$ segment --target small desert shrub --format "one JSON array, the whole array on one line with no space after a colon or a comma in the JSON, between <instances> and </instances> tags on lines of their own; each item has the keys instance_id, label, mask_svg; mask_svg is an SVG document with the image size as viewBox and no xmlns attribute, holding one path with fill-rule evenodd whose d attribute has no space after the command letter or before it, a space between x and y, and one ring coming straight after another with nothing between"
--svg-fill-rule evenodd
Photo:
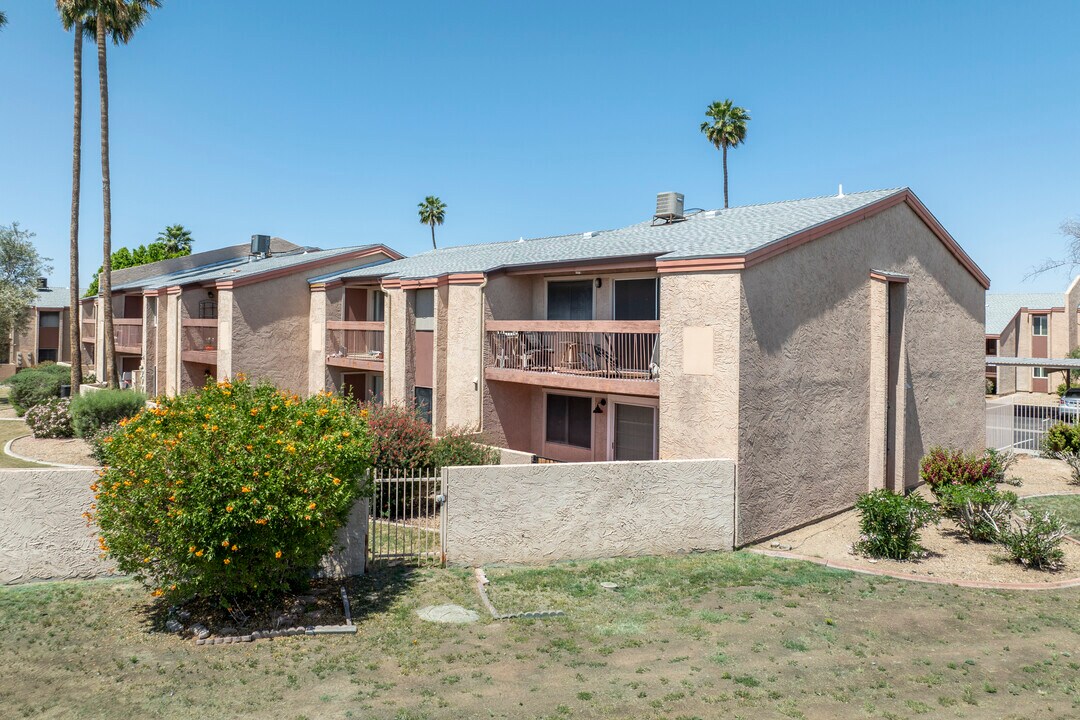
<instances>
[{"instance_id":1,"label":"small desert shrub","mask_svg":"<svg viewBox=\"0 0 1080 720\"><path fill-rule=\"evenodd\" d=\"M452 428L445 434L437 439L432 447L430 463L434 467L493 465L499 464L499 453L497 449L474 442L469 431L459 428Z\"/></svg>"},{"instance_id":2,"label":"small desert shrub","mask_svg":"<svg viewBox=\"0 0 1080 720\"><path fill-rule=\"evenodd\" d=\"M1012 559L1026 566L1037 569L1054 570L1061 566L1064 556L1060 546L1067 533L1066 523L1058 516L1049 512L1038 514L1025 513L1023 517L999 528L998 537Z\"/></svg>"},{"instance_id":3,"label":"small desert shrub","mask_svg":"<svg viewBox=\"0 0 1080 720\"><path fill-rule=\"evenodd\" d=\"M25 420L35 438L70 438L73 433L68 399L54 398L46 402L27 409Z\"/></svg>"},{"instance_id":4,"label":"small desert shrub","mask_svg":"<svg viewBox=\"0 0 1080 720\"><path fill-rule=\"evenodd\" d=\"M1016 453L1007 450L1003 451L987 448L985 457L990 461L990 471L992 478L995 482L1013 484L1018 486L1022 484L1020 480L1015 478L1011 479L1007 478L1007 473L1018 461L1018 457Z\"/></svg>"},{"instance_id":5,"label":"small desert shrub","mask_svg":"<svg viewBox=\"0 0 1080 720\"><path fill-rule=\"evenodd\" d=\"M988 454L978 455L965 453L958 450L950 450L937 446L930 449L920 462L920 478L934 489L944 485L975 485L994 480L997 473L1003 472L1000 467L1000 460Z\"/></svg>"},{"instance_id":6,"label":"small desert shrub","mask_svg":"<svg viewBox=\"0 0 1080 720\"><path fill-rule=\"evenodd\" d=\"M11 389L9 398L16 412L21 416L30 408L60 396L61 386L68 383L71 369L53 364L42 364L32 368L23 370L6 380Z\"/></svg>"},{"instance_id":7,"label":"small desert shrub","mask_svg":"<svg viewBox=\"0 0 1080 720\"><path fill-rule=\"evenodd\" d=\"M1044 437L1041 449L1043 453L1052 457L1060 453L1080 453L1080 426L1070 424L1062 422L1058 422L1051 426L1047 431Z\"/></svg>"},{"instance_id":8,"label":"small desert shrub","mask_svg":"<svg viewBox=\"0 0 1080 720\"><path fill-rule=\"evenodd\" d=\"M76 436L85 438L91 436L104 426L134 416L146 406L146 394L130 390L106 389L82 395L72 400L71 407L72 425Z\"/></svg>"},{"instance_id":9,"label":"small desert shrub","mask_svg":"<svg viewBox=\"0 0 1080 720\"><path fill-rule=\"evenodd\" d=\"M858 511L862 539L855 545L858 551L869 556L901 560L908 559L923 549L918 543L921 528L938 520L938 510L931 504L917 494L901 495L882 488L859 496L855 506Z\"/></svg>"},{"instance_id":10,"label":"small desert shrub","mask_svg":"<svg viewBox=\"0 0 1080 720\"><path fill-rule=\"evenodd\" d=\"M1014 493L999 491L991 482L980 485L950 485L942 486L935 492L943 515L954 520L968 538L975 541L988 542L997 540L998 529L1008 524L1017 503L1017 497Z\"/></svg>"},{"instance_id":11,"label":"small desert shrub","mask_svg":"<svg viewBox=\"0 0 1080 720\"><path fill-rule=\"evenodd\" d=\"M415 408L402 405L385 405L369 402L361 405L361 412L366 412L372 438L371 463L373 467L383 470L398 470L425 469L431 467L432 429Z\"/></svg>"},{"instance_id":12,"label":"small desert shrub","mask_svg":"<svg viewBox=\"0 0 1080 720\"><path fill-rule=\"evenodd\" d=\"M105 467L94 486L96 510L87 517L101 528L100 548L116 561L120 570L151 582L156 593L226 597L272 595L303 581L331 548L338 529L344 525L355 502L370 490L365 478L371 446L365 413L350 409L341 398L323 394L304 400L268 385L252 386L241 375L234 381L207 385L204 389L162 400L121 424L114 436L103 438Z\"/></svg>"}]
</instances>

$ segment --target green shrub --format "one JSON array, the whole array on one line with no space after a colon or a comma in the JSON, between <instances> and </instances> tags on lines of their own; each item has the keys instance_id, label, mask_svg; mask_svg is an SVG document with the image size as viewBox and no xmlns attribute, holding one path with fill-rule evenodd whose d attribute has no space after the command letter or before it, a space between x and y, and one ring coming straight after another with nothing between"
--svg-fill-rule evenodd
<instances>
[{"instance_id":1,"label":"green shrub","mask_svg":"<svg viewBox=\"0 0 1080 720\"><path fill-rule=\"evenodd\" d=\"M1059 421L1053 425L1047 430L1042 443L1042 452L1052 457L1059 453L1080 453L1080 427Z\"/></svg>"},{"instance_id":2,"label":"green shrub","mask_svg":"<svg viewBox=\"0 0 1080 720\"><path fill-rule=\"evenodd\" d=\"M145 394L130 390L107 389L80 395L72 400L71 407L72 425L76 436L86 438L91 436L104 426L134 416L145 407L147 398Z\"/></svg>"},{"instance_id":3,"label":"green shrub","mask_svg":"<svg viewBox=\"0 0 1080 720\"><path fill-rule=\"evenodd\" d=\"M28 409L25 415L25 420L35 438L70 438L73 434L69 409L70 399L54 398L46 402Z\"/></svg>"},{"instance_id":4,"label":"green shrub","mask_svg":"<svg viewBox=\"0 0 1080 720\"><path fill-rule=\"evenodd\" d=\"M1000 528L998 534L999 540L1014 561L1035 569L1052 570L1061 567L1064 556L1060 546L1067 533L1067 526L1059 516L1049 512L1038 514L1025 513L1024 517Z\"/></svg>"},{"instance_id":5,"label":"green shrub","mask_svg":"<svg viewBox=\"0 0 1080 720\"><path fill-rule=\"evenodd\" d=\"M986 451L986 457L990 463L990 473L994 482L1012 484L1018 486L1022 485L1022 481L1017 478L1007 478L1007 473L1018 461L1018 457L1016 453L1011 451L1002 451L989 448Z\"/></svg>"},{"instance_id":6,"label":"green shrub","mask_svg":"<svg viewBox=\"0 0 1080 720\"><path fill-rule=\"evenodd\" d=\"M907 559L923 549L918 543L920 536L919 531L928 524L937 522L939 516L936 508L917 494L903 495L888 490L880 489L859 496L856 503L862 537L856 545L857 550L869 556L901 560Z\"/></svg>"},{"instance_id":7,"label":"green shrub","mask_svg":"<svg viewBox=\"0 0 1080 720\"><path fill-rule=\"evenodd\" d=\"M472 433L464 429L458 428L452 428L445 434L437 439L431 451L431 465L438 468L456 466L499 465L499 453L497 449L474 442L471 438Z\"/></svg>"},{"instance_id":8,"label":"green shrub","mask_svg":"<svg viewBox=\"0 0 1080 720\"><path fill-rule=\"evenodd\" d=\"M225 381L166 400L121 423L114 436L103 438L105 468L94 487L97 508L87 517L101 528L101 549L115 560L120 570L151 582L157 594L218 596L271 596L306 579L329 549L355 502L370 489L365 479L370 449L370 435L364 414L351 410L341 398L323 394L304 400L266 385L252 386L240 375L234 382Z\"/></svg>"},{"instance_id":9,"label":"green shrub","mask_svg":"<svg viewBox=\"0 0 1080 720\"><path fill-rule=\"evenodd\" d=\"M96 432L84 438L90 447L90 453L99 465L104 465L106 461L107 440L111 441L120 431L120 427L119 423L110 423L103 426Z\"/></svg>"},{"instance_id":10,"label":"green shrub","mask_svg":"<svg viewBox=\"0 0 1080 720\"><path fill-rule=\"evenodd\" d=\"M935 492L943 515L954 520L968 538L975 541L988 542L997 540L998 528L1007 524L1017 504L1017 497L1014 493L999 491L991 482L981 485L947 485L941 487Z\"/></svg>"},{"instance_id":11,"label":"green shrub","mask_svg":"<svg viewBox=\"0 0 1080 720\"><path fill-rule=\"evenodd\" d=\"M23 370L10 377L7 382L11 389L9 398L18 415L21 416L30 408L60 396L61 385L68 384L71 369L53 364L42 364L31 368Z\"/></svg>"}]
</instances>

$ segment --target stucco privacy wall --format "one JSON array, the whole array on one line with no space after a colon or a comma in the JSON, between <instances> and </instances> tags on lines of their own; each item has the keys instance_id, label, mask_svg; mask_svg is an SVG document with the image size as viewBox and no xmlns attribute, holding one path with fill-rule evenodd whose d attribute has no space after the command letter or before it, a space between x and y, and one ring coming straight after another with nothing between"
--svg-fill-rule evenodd
<instances>
[{"instance_id":1,"label":"stucco privacy wall","mask_svg":"<svg viewBox=\"0 0 1080 720\"><path fill-rule=\"evenodd\" d=\"M81 514L89 509L94 497L88 486L97 478L94 470L27 469L0 471L0 559L0 584L15 584L39 580L87 578L108 574L111 568L100 559L94 529L87 526Z\"/></svg>"},{"instance_id":2,"label":"stucco privacy wall","mask_svg":"<svg viewBox=\"0 0 1080 720\"><path fill-rule=\"evenodd\" d=\"M447 500L446 559L452 564L517 563L545 563L561 560L678 553L700 550L730 550L734 539L735 463L727 459L460 467L444 469Z\"/></svg>"},{"instance_id":3,"label":"stucco privacy wall","mask_svg":"<svg viewBox=\"0 0 1080 720\"><path fill-rule=\"evenodd\" d=\"M918 481L918 459L935 443L975 452L984 442L983 366L984 289L907 206L902 204L747 269L742 274L743 287L739 403L739 545L751 542L851 506L859 493L868 490L871 405L883 400L870 394L871 269L901 273L910 277L905 289L902 357L905 418L902 474L908 487Z\"/></svg>"},{"instance_id":4,"label":"stucco privacy wall","mask_svg":"<svg viewBox=\"0 0 1080 720\"><path fill-rule=\"evenodd\" d=\"M740 283L738 273L691 273L663 275L660 281L661 298L659 458L737 457L739 410L738 396L740 367L739 332Z\"/></svg>"}]
</instances>

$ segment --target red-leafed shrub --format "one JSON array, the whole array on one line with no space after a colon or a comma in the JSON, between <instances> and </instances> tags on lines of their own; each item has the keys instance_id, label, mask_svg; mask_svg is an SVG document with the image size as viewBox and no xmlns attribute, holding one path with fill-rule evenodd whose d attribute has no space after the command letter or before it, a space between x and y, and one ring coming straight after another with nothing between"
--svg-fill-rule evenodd
<instances>
[{"instance_id":1,"label":"red-leafed shrub","mask_svg":"<svg viewBox=\"0 0 1080 720\"><path fill-rule=\"evenodd\" d=\"M383 405L370 402L361 405L361 412L367 411L367 419L372 439L371 454L371 466L380 470L409 470L430 468L433 443L432 428L420 415L417 409L401 405Z\"/></svg>"},{"instance_id":2,"label":"red-leafed shrub","mask_svg":"<svg viewBox=\"0 0 1080 720\"><path fill-rule=\"evenodd\" d=\"M950 450L937 446L932 448L922 459L920 465L920 478L934 489L947 485L978 485L995 482L1001 469L993 456L988 454L979 455L967 454L958 450Z\"/></svg>"}]
</instances>

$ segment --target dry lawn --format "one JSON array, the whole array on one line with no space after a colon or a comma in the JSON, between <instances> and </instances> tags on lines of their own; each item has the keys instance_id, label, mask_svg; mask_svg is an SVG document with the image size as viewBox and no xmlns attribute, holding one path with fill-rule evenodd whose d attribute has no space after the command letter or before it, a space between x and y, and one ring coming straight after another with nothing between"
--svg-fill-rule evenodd
<instances>
[{"instance_id":1,"label":"dry lawn","mask_svg":"<svg viewBox=\"0 0 1080 720\"><path fill-rule=\"evenodd\" d=\"M739 552L562 564L544 569L488 568L490 594L499 611L561 609L568 614L561 619L490 621L481 607L468 571L461 569L389 569L361 580L350 589L361 632L353 637L292 638L241 645L199 647L156 629L161 617L141 586L117 580L46 584L0 589L0 712L4 717L323 718L737 718L1074 718L1080 714L1080 589L1031 593L972 590L857 575ZM417 607L453 601L481 612L482 622L466 626L432 626L415 617ZM617 582L618 590L603 590L601 581Z\"/></svg>"}]
</instances>

